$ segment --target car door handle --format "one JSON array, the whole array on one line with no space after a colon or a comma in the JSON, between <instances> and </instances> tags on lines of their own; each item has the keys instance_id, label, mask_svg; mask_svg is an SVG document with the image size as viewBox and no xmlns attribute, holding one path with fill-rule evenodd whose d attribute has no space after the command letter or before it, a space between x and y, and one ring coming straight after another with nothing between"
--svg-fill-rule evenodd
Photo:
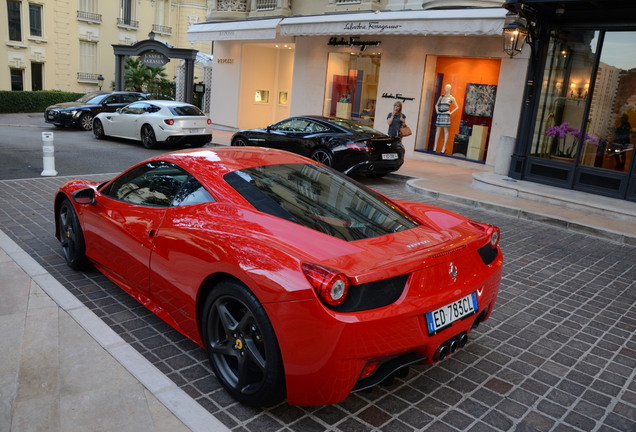
<instances>
[{"instance_id":1,"label":"car door handle","mask_svg":"<svg viewBox=\"0 0 636 432\"><path fill-rule=\"evenodd\" d=\"M155 229L151 229L148 233L148 237L151 238L155 237L156 231Z\"/></svg>"}]
</instances>

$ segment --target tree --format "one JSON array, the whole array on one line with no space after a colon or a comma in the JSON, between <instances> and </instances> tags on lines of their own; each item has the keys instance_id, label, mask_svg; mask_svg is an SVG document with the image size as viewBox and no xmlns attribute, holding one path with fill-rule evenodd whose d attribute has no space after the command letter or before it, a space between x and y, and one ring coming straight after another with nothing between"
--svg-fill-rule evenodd
<instances>
[{"instance_id":1,"label":"tree","mask_svg":"<svg viewBox=\"0 0 636 432\"><path fill-rule=\"evenodd\" d=\"M175 87L173 82L168 79L163 67L149 67L144 64L137 58L127 57L124 74L124 88L127 90L149 93L174 97L175 93Z\"/></svg>"}]
</instances>

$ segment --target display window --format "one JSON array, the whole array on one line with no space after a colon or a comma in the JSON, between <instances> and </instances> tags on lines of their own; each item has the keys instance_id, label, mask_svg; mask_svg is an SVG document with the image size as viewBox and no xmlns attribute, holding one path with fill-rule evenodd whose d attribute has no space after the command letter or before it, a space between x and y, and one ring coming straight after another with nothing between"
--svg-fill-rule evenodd
<instances>
[{"instance_id":1,"label":"display window","mask_svg":"<svg viewBox=\"0 0 636 432\"><path fill-rule=\"evenodd\" d=\"M329 53L327 72L327 84L325 88L325 102L322 113L326 116L333 116L348 119L352 119L363 124L372 126L374 122L378 88L378 81L381 58L379 54Z\"/></svg>"},{"instance_id":2,"label":"display window","mask_svg":"<svg viewBox=\"0 0 636 432\"><path fill-rule=\"evenodd\" d=\"M435 62L434 70L430 124L429 133L420 149L436 153L485 163L487 153L500 69L500 60L458 57L447 57L427 56L427 62Z\"/></svg>"},{"instance_id":3,"label":"display window","mask_svg":"<svg viewBox=\"0 0 636 432\"><path fill-rule=\"evenodd\" d=\"M552 35L531 150L532 156L573 164L622 172L629 172L636 134L636 102L636 32L605 32L579 29L558 31Z\"/></svg>"}]
</instances>

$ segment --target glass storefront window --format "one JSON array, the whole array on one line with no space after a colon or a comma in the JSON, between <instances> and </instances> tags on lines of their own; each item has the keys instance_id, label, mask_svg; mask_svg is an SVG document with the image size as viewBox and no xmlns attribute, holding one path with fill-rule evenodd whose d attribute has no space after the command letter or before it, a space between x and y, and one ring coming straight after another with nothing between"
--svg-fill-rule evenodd
<instances>
[{"instance_id":1,"label":"glass storefront window","mask_svg":"<svg viewBox=\"0 0 636 432\"><path fill-rule=\"evenodd\" d=\"M603 39L598 70L595 81L590 109L586 140L583 144L580 164L622 172L628 172L632 160L634 144L636 136L636 71L636 32L606 32Z\"/></svg>"},{"instance_id":2,"label":"glass storefront window","mask_svg":"<svg viewBox=\"0 0 636 432\"><path fill-rule=\"evenodd\" d=\"M574 162L580 140L584 138L587 142L595 142L598 137L588 133L582 133L587 99L590 95L590 85L595 59L599 33L591 30L577 30L569 32L565 31L554 34L550 41L548 58L541 95L540 104L532 142L531 155L567 162Z\"/></svg>"},{"instance_id":3,"label":"glass storefront window","mask_svg":"<svg viewBox=\"0 0 636 432\"><path fill-rule=\"evenodd\" d=\"M326 116L333 116L352 120L368 125L373 125L378 88L378 81L381 58L378 54L330 53L327 70L327 84L325 88L325 102L322 113Z\"/></svg>"}]
</instances>

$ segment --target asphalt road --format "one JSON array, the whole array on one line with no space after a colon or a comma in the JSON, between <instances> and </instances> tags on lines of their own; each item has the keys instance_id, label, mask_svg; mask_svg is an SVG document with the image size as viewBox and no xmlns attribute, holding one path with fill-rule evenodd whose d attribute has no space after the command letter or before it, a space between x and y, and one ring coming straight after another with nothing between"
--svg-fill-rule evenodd
<instances>
[{"instance_id":1,"label":"asphalt road","mask_svg":"<svg viewBox=\"0 0 636 432\"><path fill-rule=\"evenodd\" d=\"M159 153L175 150L175 147L164 147L150 150L143 147L140 142L110 139L106 140L97 140L91 132L72 129L65 129L52 127L12 127L0 126L0 147L2 154L0 161L0 180L33 178L40 177L43 170L43 132L53 132L53 144L55 148L55 168L59 176L82 175L101 173L117 173L140 161Z\"/></svg>"}]
</instances>

